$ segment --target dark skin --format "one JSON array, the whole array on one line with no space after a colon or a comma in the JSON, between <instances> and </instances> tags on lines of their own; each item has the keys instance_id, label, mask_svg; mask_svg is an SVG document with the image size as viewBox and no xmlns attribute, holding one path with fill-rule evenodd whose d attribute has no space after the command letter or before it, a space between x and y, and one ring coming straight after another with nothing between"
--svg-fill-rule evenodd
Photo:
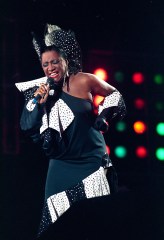
<instances>
[{"instance_id":1,"label":"dark skin","mask_svg":"<svg viewBox=\"0 0 164 240\"><path fill-rule=\"evenodd\" d=\"M56 51L52 50L50 51L44 52L41 57L41 62L43 70L45 74L45 76L53 78L56 83L58 83L67 77L68 80L65 84L63 81L63 91L73 96L84 99L93 100L92 96L97 95L106 96L114 91L115 89L114 87L104 81L93 74L81 72L79 72L75 75L73 74L68 77L67 75L68 67L68 61L61 57ZM37 90L34 95L41 94L39 95L44 96L37 102L40 103L40 104L46 102L47 99L49 94L49 86L45 84L41 84L41 85Z\"/></svg>"}]
</instances>

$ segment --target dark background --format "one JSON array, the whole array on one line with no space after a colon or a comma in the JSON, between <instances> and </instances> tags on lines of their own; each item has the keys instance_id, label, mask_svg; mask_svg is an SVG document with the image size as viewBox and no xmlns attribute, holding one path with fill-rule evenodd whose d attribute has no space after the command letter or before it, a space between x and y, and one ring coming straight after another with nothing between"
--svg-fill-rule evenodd
<instances>
[{"instance_id":1,"label":"dark background","mask_svg":"<svg viewBox=\"0 0 164 240\"><path fill-rule=\"evenodd\" d=\"M152 76L157 73L164 74L164 1L143 0L133 1L107 1L103 0L99 1L58 1L47 0L11 1L0 1L1 57L1 80L0 84L1 126L0 134L1 138L1 184L2 219L1 240L30 240L35 236L40 218L44 194L44 185L48 163L42 152L27 139L20 130L19 121L24 100L22 95L15 87L15 82L27 81L44 76L32 44L31 31L42 34L46 23L56 24L65 29L72 29L75 33L83 51L83 67L85 72L92 72L95 67L101 64L112 66L110 71L124 70L126 77L126 81L120 85L111 78L111 84L118 88L123 94L128 108L128 114L125 119L129 127L127 132L123 135L117 135L114 127L110 129L111 136L105 136L112 149L117 143L125 142L130 153L124 161L116 159L111 149L111 155L118 174L120 191L134 190L151 188L156 193L159 186L161 190L163 186L164 165L155 159L154 152L155 147L163 145L162 141L156 135L154 131L156 122L163 121L163 112L157 113L154 109L153 103L157 99L163 99L163 87L158 88L153 85ZM137 118L143 119L147 122L149 131L142 137L135 136L130 127ZM138 93L147 100L147 111L136 113L131 103L133 98ZM144 161L137 159L132 150L139 143L143 143L149 148L149 157ZM146 76L146 83L140 88L135 88L130 81L131 76L134 71L142 71ZM160 206L159 211L164 210L155 198L156 204ZM156 218L162 226L163 218Z\"/></svg>"}]
</instances>

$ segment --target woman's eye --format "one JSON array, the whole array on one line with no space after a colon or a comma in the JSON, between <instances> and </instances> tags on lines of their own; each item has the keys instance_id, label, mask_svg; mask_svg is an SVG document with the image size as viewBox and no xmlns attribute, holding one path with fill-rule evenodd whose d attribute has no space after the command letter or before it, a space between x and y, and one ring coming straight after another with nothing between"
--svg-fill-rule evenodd
<instances>
[{"instance_id":1,"label":"woman's eye","mask_svg":"<svg viewBox=\"0 0 164 240\"><path fill-rule=\"evenodd\" d=\"M41 65L44 67L48 67L49 64L51 64L55 65L59 63L61 61L58 59L54 59L56 60L52 60L51 62L46 62Z\"/></svg>"},{"instance_id":2,"label":"woman's eye","mask_svg":"<svg viewBox=\"0 0 164 240\"><path fill-rule=\"evenodd\" d=\"M47 67L48 65L48 63L43 63L42 65L43 67Z\"/></svg>"},{"instance_id":3,"label":"woman's eye","mask_svg":"<svg viewBox=\"0 0 164 240\"><path fill-rule=\"evenodd\" d=\"M54 60L53 59L52 64L58 64L60 60L58 59L59 60Z\"/></svg>"}]
</instances>

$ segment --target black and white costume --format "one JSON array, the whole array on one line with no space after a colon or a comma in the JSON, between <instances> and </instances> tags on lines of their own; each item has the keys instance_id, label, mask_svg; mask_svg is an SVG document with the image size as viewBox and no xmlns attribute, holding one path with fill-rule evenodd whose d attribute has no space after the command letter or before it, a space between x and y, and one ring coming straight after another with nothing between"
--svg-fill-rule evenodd
<instances>
[{"instance_id":1,"label":"black and white costume","mask_svg":"<svg viewBox=\"0 0 164 240\"><path fill-rule=\"evenodd\" d=\"M21 119L21 128L31 136L34 142L41 142L44 150L49 160L49 165L46 182L45 191L45 205L43 211L43 215L39 230L38 237L65 212L73 203L86 198L90 198L102 196L110 194L110 188L104 172L104 168L108 168L113 165L106 151L106 144L101 129L102 123L107 120L119 115L123 117L125 113L125 106L121 95L117 90L105 97L104 101L99 105L98 117L95 115L92 101L72 96L61 90L56 93L58 94L53 94L53 90L51 90L47 102L43 104L33 103L34 93L41 83L46 83L48 78L44 77L28 82L16 83L17 88L24 93L25 99L25 104ZM75 74L81 70L81 51L73 33L70 31L65 31L56 26L49 25L45 37L45 42L46 46L54 45L61 49L66 53L68 61L68 75ZM41 45L34 37L33 41L34 47L39 57L41 57Z\"/></svg>"},{"instance_id":2,"label":"black and white costume","mask_svg":"<svg viewBox=\"0 0 164 240\"><path fill-rule=\"evenodd\" d=\"M75 202L83 199L101 196L110 194L110 188L104 173L104 167L110 167L112 164L106 151L106 144L102 133L94 128L95 119L96 117L93 110L93 103L89 100L78 98L61 91L57 98L50 97L50 101L42 106L32 103L33 93L39 85L45 81L46 83L46 77L37 80L16 84L17 88L24 93L26 100L25 106L21 118L21 128L25 131L29 132L34 141L42 141L45 152L49 159L49 166L46 183L45 192L45 206L43 212L43 216L40 227L39 234L41 234L49 225L53 223ZM119 92L113 92L112 94L106 97L99 109L99 115L105 109L115 106L118 108L118 103L121 96ZM52 105L51 106L48 114L47 111L48 105Z\"/></svg>"}]
</instances>

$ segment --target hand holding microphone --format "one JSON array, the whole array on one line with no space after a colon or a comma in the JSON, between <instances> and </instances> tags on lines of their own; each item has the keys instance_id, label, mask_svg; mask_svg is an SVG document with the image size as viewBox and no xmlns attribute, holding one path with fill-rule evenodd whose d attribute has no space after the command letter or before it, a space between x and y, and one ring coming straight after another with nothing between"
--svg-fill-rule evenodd
<instances>
[{"instance_id":1,"label":"hand holding microphone","mask_svg":"<svg viewBox=\"0 0 164 240\"><path fill-rule=\"evenodd\" d=\"M47 81L47 83L46 84L42 83L41 85L34 94L33 104L39 103L40 104L44 103L46 102L49 95L49 92L52 87L54 83L54 80L52 78L48 78Z\"/></svg>"}]
</instances>

